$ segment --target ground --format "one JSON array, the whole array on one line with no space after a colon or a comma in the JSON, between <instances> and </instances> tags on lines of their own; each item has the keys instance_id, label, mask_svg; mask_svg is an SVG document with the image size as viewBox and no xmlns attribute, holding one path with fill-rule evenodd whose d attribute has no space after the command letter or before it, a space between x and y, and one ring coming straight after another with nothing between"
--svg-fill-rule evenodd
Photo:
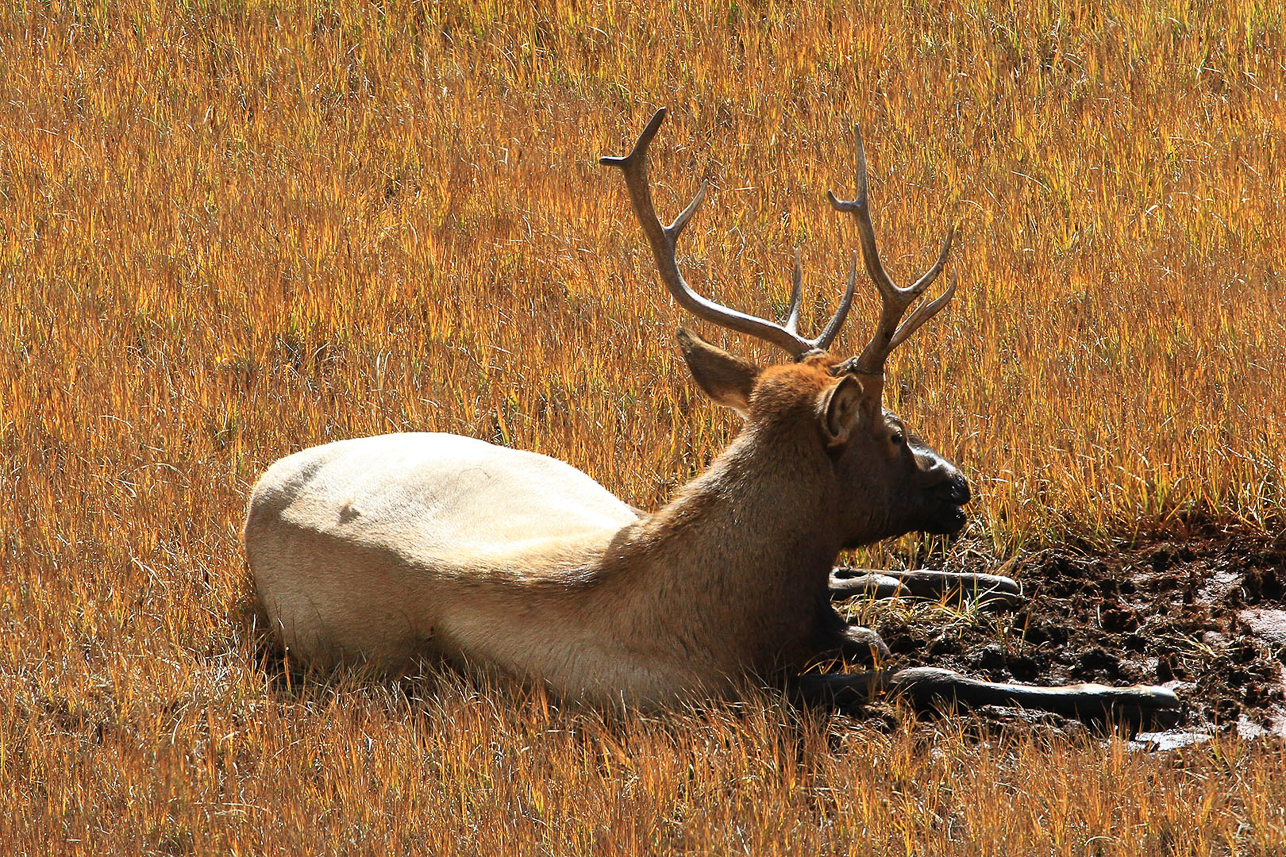
<instances>
[{"instance_id":1,"label":"ground","mask_svg":"<svg viewBox=\"0 0 1286 857\"><path fill-rule=\"evenodd\" d=\"M1267 732L1286 735L1286 535L1270 536L1245 526L1202 522L1139 537L1133 544L1108 549L1066 546L1037 551L1021 557L1002 571L1021 581L1028 600L1016 612L952 607L918 608L906 605L867 606L863 618L879 630L900 666L943 666L990 680L1055 685L1090 681L1109 685L1160 684L1172 688L1184 701L1174 735L1235 731L1248 738ZM979 712L994 722L1033 721L1007 710ZM1059 730L1071 726L1050 714L1033 720ZM996 571L972 566L953 570Z\"/></svg>"}]
</instances>

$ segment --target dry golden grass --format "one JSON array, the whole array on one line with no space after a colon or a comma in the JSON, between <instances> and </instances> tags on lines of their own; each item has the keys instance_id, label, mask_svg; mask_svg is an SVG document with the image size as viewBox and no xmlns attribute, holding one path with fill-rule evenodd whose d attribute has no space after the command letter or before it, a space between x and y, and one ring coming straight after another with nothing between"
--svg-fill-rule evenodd
<instances>
[{"instance_id":1,"label":"dry golden grass","mask_svg":"<svg viewBox=\"0 0 1286 857\"><path fill-rule=\"evenodd\" d=\"M697 398L674 352L672 328L686 321L661 291L617 177L595 165L598 155L620 153L659 103L675 110L654 148L659 200L672 213L707 179L713 192L681 248L693 280L710 295L755 313L783 303L793 244L803 247L814 316L835 302L855 236L822 195L852 189L852 120L865 122L881 246L895 275L919 273L948 221L961 223L956 305L893 361L895 409L968 472L978 494L969 543L1004 557L1034 542L1119 536L1193 509L1281 527L1286 446L1286 330L1283 277L1286 120L1282 10L1268 2L1024 5L1002 11L955 3L671 3L642 9L609 0L550 9L467 2L405 5L210 3L9 4L0 14L0 542L0 851L7 853L610 853L1133 854L1280 853L1286 836L1286 759L1280 747L1219 742L1162 759L1108 745L1015 737L1001 745L798 717L775 698L653 722L547 710L538 698L458 683L276 685L228 614L246 586L236 529L250 481L274 457L329 439L404 429L455 431L553 454L581 467L632 503L654 507L719 449L736 425ZM859 346L874 305L865 295L839 347Z\"/></svg>"}]
</instances>

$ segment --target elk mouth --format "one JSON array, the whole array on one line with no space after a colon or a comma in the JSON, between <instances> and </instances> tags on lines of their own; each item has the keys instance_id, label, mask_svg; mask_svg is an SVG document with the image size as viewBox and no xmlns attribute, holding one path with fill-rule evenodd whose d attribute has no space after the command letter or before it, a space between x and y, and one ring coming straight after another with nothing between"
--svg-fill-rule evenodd
<instances>
[{"instance_id":1,"label":"elk mouth","mask_svg":"<svg viewBox=\"0 0 1286 857\"><path fill-rule=\"evenodd\" d=\"M963 507L971 500L971 493L967 482L961 476L939 487L934 493L933 500L928 511L929 524L922 529L926 532L936 534L952 534L959 531L965 524L967 517Z\"/></svg>"},{"instance_id":2,"label":"elk mouth","mask_svg":"<svg viewBox=\"0 0 1286 857\"><path fill-rule=\"evenodd\" d=\"M964 525L968 517L960 505L946 507L937 517L932 526L926 527L925 531L934 534L953 534L959 531Z\"/></svg>"}]
</instances>

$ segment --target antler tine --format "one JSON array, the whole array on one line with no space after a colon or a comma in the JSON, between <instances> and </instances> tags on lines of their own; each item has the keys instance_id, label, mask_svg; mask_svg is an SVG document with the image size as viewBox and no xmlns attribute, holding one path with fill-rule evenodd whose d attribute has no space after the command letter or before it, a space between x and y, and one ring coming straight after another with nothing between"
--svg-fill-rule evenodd
<instances>
[{"instance_id":1,"label":"antler tine","mask_svg":"<svg viewBox=\"0 0 1286 857\"><path fill-rule=\"evenodd\" d=\"M819 338L812 340L805 339L796 332L802 295L802 272L797 254L794 288L787 322L785 326L735 310L712 301L695 292L685 281L678 267L675 252L678 237L704 198L705 184L690 204L669 226L663 226L656 214L647 174L647 149L668 112L663 106L655 112L628 155L621 157L602 157L599 164L621 168L634 211L649 242L662 281L680 305L697 317L735 331L756 337L780 347L798 359L815 350L828 347L842 325L851 301L852 283L842 305Z\"/></svg>"},{"instance_id":2,"label":"antler tine","mask_svg":"<svg viewBox=\"0 0 1286 857\"><path fill-rule=\"evenodd\" d=\"M790 333L797 334L797 328L802 302L802 263L799 249L797 245L794 251L794 264L792 286L792 290L785 328Z\"/></svg>"},{"instance_id":3,"label":"antler tine","mask_svg":"<svg viewBox=\"0 0 1286 857\"><path fill-rule=\"evenodd\" d=\"M856 263L855 253L847 286L839 305L819 336L811 340L806 340L813 350L827 350L840 331L850 310L855 289ZM795 333L802 300L802 266L798 246L795 253L794 281L787 330Z\"/></svg>"},{"instance_id":4,"label":"antler tine","mask_svg":"<svg viewBox=\"0 0 1286 857\"><path fill-rule=\"evenodd\" d=\"M938 277L949 256L954 234L954 225L949 228L938 257L930 269L911 286L904 289L896 286L880 261L868 204L868 185L863 141L860 124L855 126L856 146L856 193L852 200L841 200L828 190L828 199L835 210L853 214L857 226L866 270L881 294L882 308L880 320L872 337L856 361L855 369L863 373L881 374L888 354L948 303L955 292L956 281L954 277L942 296L920 307L903 323L898 325L907 309Z\"/></svg>"},{"instance_id":5,"label":"antler tine","mask_svg":"<svg viewBox=\"0 0 1286 857\"><path fill-rule=\"evenodd\" d=\"M930 302L917 307L907 319L898 327L889 344L889 351L895 348L911 336L920 326L944 307L954 296L957 284L957 276L953 274L946 290L941 295Z\"/></svg>"},{"instance_id":6,"label":"antler tine","mask_svg":"<svg viewBox=\"0 0 1286 857\"><path fill-rule=\"evenodd\" d=\"M857 255L854 251L850 267L850 273L845 292L835 313L823 331L815 341L816 347L822 349L828 349L842 327L852 304L855 290L857 263Z\"/></svg>"}]
</instances>

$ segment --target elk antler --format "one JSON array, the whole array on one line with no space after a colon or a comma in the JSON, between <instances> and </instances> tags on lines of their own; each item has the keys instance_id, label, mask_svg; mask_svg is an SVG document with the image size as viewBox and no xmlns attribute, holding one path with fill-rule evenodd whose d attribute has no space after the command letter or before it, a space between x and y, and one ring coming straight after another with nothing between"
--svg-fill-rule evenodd
<instances>
[{"instance_id":1,"label":"elk antler","mask_svg":"<svg viewBox=\"0 0 1286 857\"><path fill-rule=\"evenodd\" d=\"M604 157L599 160L602 165L619 167L624 175L634 211L650 244L661 279L680 305L696 316L726 328L750 335L779 346L798 359L813 351L827 349L839 332L850 308L855 287L856 269L856 253L853 259L847 289L836 312L817 338L809 340L798 334L797 327L802 297L802 267L796 250L792 295L786 322L784 326L718 304L698 294L687 284L678 268L675 253L677 239L704 198L705 184L692 201L669 226L662 226L654 208L647 176L647 149L665 117L668 110L664 107L657 110L639 137L630 153L623 157Z\"/></svg>"},{"instance_id":2,"label":"elk antler","mask_svg":"<svg viewBox=\"0 0 1286 857\"><path fill-rule=\"evenodd\" d=\"M855 127L857 145L856 194L852 201L842 201L828 190L827 196L835 210L853 213L858 228L865 268L881 294L882 308L880 320L871 339L853 365L853 370L865 374L882 375L887 356L925 322L945 306L955 294L956 280L955 274L943 294L929 303L920 306L899 326L899 322L907 309L937 278L948 258L955 230L954 225L949 228L938 258L929 270L910 287L903 289L896 286L880 262L868 206L866 163L860 125Z\"/></svg>"}]
</instances>

